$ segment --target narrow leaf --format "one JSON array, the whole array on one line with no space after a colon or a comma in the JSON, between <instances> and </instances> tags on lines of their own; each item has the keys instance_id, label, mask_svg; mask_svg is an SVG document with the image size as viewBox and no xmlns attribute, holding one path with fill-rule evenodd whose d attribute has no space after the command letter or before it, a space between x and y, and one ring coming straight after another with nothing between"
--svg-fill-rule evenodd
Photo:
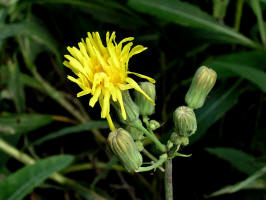
<instances>
[{"instance_id":1,"label":"narrow leaf","mask_svg":"<svg viewBox=\"0 0 266 200\"><path fill-rule=\"evenodd\" d=\"M59 53L56 41L43 25L42 25L35 20L36 21L29 21L31 22L26 21L18 22L19 23L8 24L0 26L0 40L6 39L6 38L18 36L23 35L29 36L38 41L46 46L54 53L59 57Z\"/></svg>"},{"instance_id":2,"label":"narrow leaf","mask_svg":"<svg viewBox=\"0 0 266 200\"><path fill-rule=\"evenodd\" d=\"M48 124L52 122L52 116L50 115L29 114L28 114L8 114L10 115L0 116L0 135L1 133L10 134L20 134L27 133L27 132L35 130Z\"/></svg>"},{"instance_id":3,"label":"narrow leaf","mask_svg":"<svg viewBox=\"0 0 266 200\"><path fill-rule=\"evenodd\" d=\"M32 145L39 145L44 142L46 142L50 140L70 134L86 131L89 131L96 128L99 129L108 128L108 124L106 122L102 121L89 121L91 122L84 123L76 126L68 127L62 129L58 131L48 134L48 135L41 138L35 141Z\"/></svg>"},{"instance_id":4,"label":"narrow leaf","mask_svg":"<svg viewBox=\"0 0 266 200\"><path fill-rule=\"evenodd\" d=\"M240 43L240 44L253 47L259 46L248 38L229 27L221 24L216 21L213 17L204 12L194 5L184 2L173 0L129 0L129 6L130 6L138 11L152 15L180 25L193 27L196 28L202 28L210 30L221 33L226 36L230 38L234 38L236 43Z\"/></svg>"},{"instance_id":5,"label":"narrow leaf","mask_svg":"<svg viewBox=\"0 0 266 200\"><path fill-rule=\"evenodd\" d=\"M264 45L266 45L266 39L264 23L262 12L262 9L261 9L259 0L250 0L248 1L253 11L257 18L259 30L260 32L261 39Z\"/></svg>"},{"instance_id":6,"label":"narrow leaf","mask_svg":"<svg viewBox=\"0 0 266 200\"><path fill-rule=\"evenodd\" d=\"M64 168L68 165L73 161L73 157L68 155L61 155L59 156L55 156L45 159L39 161L34 164L25 167L12 174L5 179L0 183L0 200L21 200L30 192L36 187L40 184L51 175L56 172Z\"/></svg>"},{"instance_id":7,"label":"narrow leaf","mask_svg":"<svg viewBox=\"0 0 266 200\"><path fill-rule=\"evenodd\" d=\"M259 178L263 176L266 172L266 166L265 166L252 175L250 176L246 179L234 185L227 186L207 196L208 197L212 197L221 195L226 194L231 194L239 191L245 189L249 189L258 188L258 185L256 185L260 182L257 182Z\"/></svg>"},{"instance_id":8,"label":"narrow leaf","mask_svg":"<svg viewBox=\"0 0 266 200\"><path fill-rule=\"evenodd\" d=\"M227 148L217 147L215 148L207 148L206 150L210 153L216 156L229 162L236 168L240 171L249 175L250 175L260 169L263 165L264 164L256 162L256 158L255 158L251 155L239 150L231 148Z\"/></svg>"},{"instance_id":9,"label":"narrow leaf","mask_svg":"<svg viewBox=\"0 0 266 200\"><path fill-rule=\"evenodd\" d=\"M208 60L203 63L218 71L218 77L220 76L219 75L228 71L239 76L248 80L256 85L264 92L266 92L266 73L260 69L266 68L265 67L266 62L265 58L265 54L261 52L251 52L249 56L249 52L243 53L225 55L213 58Z\"/></svg>"},{"instance_id":10,"label":"narrow leaf","mask_svg":"<svg viewBox=\"0 0 266 200\"><path fill-rule=\"evenodd\" d=\"M9 93L15 105L16 109L18 113L21 113L25 111L25 100L24 87L23 83L21 79L19 67L17 62L15 63L9 61L8 68L8 87Z\"/></svg>"}]
</instances>

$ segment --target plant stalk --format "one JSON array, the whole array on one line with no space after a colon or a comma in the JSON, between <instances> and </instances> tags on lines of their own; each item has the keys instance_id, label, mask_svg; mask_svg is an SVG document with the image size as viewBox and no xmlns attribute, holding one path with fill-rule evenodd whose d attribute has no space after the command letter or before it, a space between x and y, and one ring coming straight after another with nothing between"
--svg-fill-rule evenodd
<instances>
[{"instance_id":1,"label":"plant stalk","mask_svg":"<svg viewBox=\"0 0 266 200\"><path fill-rule=\"evenodd\" d=\"M242 15L242 11L244 0L237 0L236 11L235 20L234 27L235 31L239 32L241 20Z\"/></svg>"},{"instance_id":2,"label":"plant stalk","mask_svg":"<svg viewBox=\"0 0 266 200\"><path fill-rule=\"evenodd\" d=\"M131 125L137 128L142 131L143 131L143 132L147 137L151 139L154 144L158 147L161 152L165 153L166 151L166 146L160 142L158 138L151 132L149 132L138 120L133 124Z\"/></svg>"},{"instance_id":3,"label":"plant stalk","mask_svg":"<svg viewBox=\"0 0 266 200\"><path fill-rule=\"evenodd\" d=\"M165 187L165 199L168 200L173 200L173 190L172 173L172 159L168 159L165 163L165 175L164 179Z\"/></svg>"},{"instance_id":4,"label":"plant stalk","mask_svg":"<svg viewBox=\"0 0 266 200\"><path fill-rule=\"evenodd\" d=\"M156 162L159 160L144 148L142 151L143 153L153 161ZM159 166L161 167L158 167L163 173L164 171L163 167Z\"/></svg>"},{"instance_id":5,"label":"plant stalk","mask_svg":"<svg viewBox=\"0 0 266 200\"><path fill-rule=\"evenodd\" d=\"M143 172L152 170L157 168L163 164L167 159L167 154L165 153L166 154L162 154L159 159L158 161L151 165L147 167L141 167L135 172Z\"/></svg>"}]
</instances>

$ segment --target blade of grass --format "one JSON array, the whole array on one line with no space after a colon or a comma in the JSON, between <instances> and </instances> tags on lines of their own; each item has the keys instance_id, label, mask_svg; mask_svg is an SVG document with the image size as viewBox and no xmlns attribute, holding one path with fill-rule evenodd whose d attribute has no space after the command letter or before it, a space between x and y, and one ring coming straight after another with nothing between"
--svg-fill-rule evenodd
<instances>
[{"instance_id":1,"label":"blade of grass","mask_svg":"<svg viewBox=\"0 0 266 200\"><path fill-rule=\"evenodd\" d=\"M231 28L227 26L218 23L213 17L202 11L194 5L184 2L173 0L129 0L129 6L138 11L152 15L180 25L198 28L202 28L210 30L221 33L230 38L234 38L237 43L254 48L260 48L260 45L251 40L245 36L235 31Z\"/></svg>"},{"instance_id":2,"label":"blade of grass","mask_svg":"<svg viewBox=\"0 0 266 200\"><path fill-rule=\"evenodd\" d=\"M262 9L261 9L259 0L250 0L248 1L253 11L256 16L258 24L260 35L262 41L264 46L266 46L266 39L264 23L262 11Z\"/></svg>"}]
</instances>

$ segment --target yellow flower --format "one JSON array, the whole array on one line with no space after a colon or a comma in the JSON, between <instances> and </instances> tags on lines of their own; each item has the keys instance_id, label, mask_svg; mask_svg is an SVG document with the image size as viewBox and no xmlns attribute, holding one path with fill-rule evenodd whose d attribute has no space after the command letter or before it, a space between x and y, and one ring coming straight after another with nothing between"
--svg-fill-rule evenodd
<instances>
[{"instance_id":1,"label":"yellow flower","mask_svg":"<svg viewBox=\"0 0 266 200\"><path fill-rule=\"evenodd\" d=\"M154 104L152 100L139 86L132 78L128 77L128 74L133 74L149 81L155 84L155 80L149 77L133 72L128 71L128 67L129 59L134 55L142 52L148 48L138 45L131 49L133 43L131 42L135 38L129 37L124 39L117 44L115 41L115 32L111 33L111 37L109 32L106 33L106 46L104 46L98 32L91 33L88 33L88 37L84 40L83 39L78 43L79 49L75 47L67 47L67 49L71 55L65 55L65 58L69 61L64 61L64 65L72 70L77 77L68 76L68 79L78 84L82 91L77 94L77 98L89 94L93 95L88 103L92 108L98 100L101 107L101 118L107 118L111 131L115 129L114 125L110 116L110 97L114 102L118 101L120 105L123 118L126 120L126 114L123 102L121 91L130 89L134 89L141 93L150 101Z\"/></svg>"}]
</instances>

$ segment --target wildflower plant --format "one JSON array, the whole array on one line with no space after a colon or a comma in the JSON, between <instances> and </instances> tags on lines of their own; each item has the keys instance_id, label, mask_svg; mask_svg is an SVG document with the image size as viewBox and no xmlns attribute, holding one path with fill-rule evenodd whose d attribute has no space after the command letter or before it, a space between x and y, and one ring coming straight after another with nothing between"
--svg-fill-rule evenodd
<instances>
[{"instance_id":1,"label":"wildflower plant","mask_svg":"<svg viewBox=\"0 0 266 200\"><path fill-rule=\"evenodd\" d=\"M72 70L76 77L68 75L68 79L77 84L83 90L77 93L77 97L91 94L89 105L93 108L98 100L101 107L101 118L106 118L108 122L111 132L108 137L108 145L116 157L118 157L124 167L130 172L143 172L153 170L157 168L165 172L165 190L167 199L172 199L173 195L171 177L170 179L172 169L168 163L176 156L190 157L178 152L181 146L185 146L189 144L189 137L197 131L197 123L196 116L193 109L202 107L207 96L215 84L216 78L216 72L204 66L198 69L193 79L185 99L187 106L179 106L173 113L174 131L166 144L163 144L153 132L160 127L160 123L149 117L155 112L155 99L156 95L155 80L145 75L129 71L129 61L131 57L147 49L141 45L133 46L133 37L128 37L117 43L115 39L115 32L110 33L106 32L106 44L105 46L98 32L89 33L87 38L78 43L79 48L73 47L66 47L70 54L65 56L64 65ZM144 139L149 138L160 151L161 154L158 159L145 149ZM114 107L121 125L115 126L112 119L110 109L111 105ZM141 151L152 160L148 165L143 166ZM129 75L135 75L149 81L138 84L135 80L129 77ZM135 89L135 102L128 91L130 89ZM162 166L166 162L166 169Z\"/></svg>"}]
</instances>

